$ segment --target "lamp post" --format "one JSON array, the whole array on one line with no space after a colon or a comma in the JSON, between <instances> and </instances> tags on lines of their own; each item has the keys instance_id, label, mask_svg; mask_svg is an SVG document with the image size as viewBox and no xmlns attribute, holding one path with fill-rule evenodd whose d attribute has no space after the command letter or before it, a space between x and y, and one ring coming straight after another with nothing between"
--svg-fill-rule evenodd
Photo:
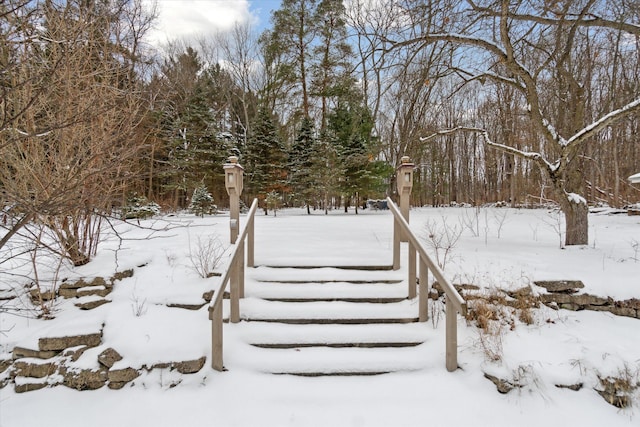
<instances>
[{"instance_id":1,"label":"lamp post","mask_svg":"<svg viewBox=\"0 0 640 427\"><path fill-rule=\"evenodd\" d=\"M237 239L239 231L239 198L243 189L243 167L238 162L238 157L234 156L230 156L227 163L223 165L225 173L225 186L230 199L230 243L235 243Z\"/></svg>"},{"instance_id":2,"label":"lamp post","mask_svg":"<svg viewBox=\"0 0 640 427\"><path fill-rule=\"evenodd\" d=\"M408 224L409 221L409 208L410 196L413 184L413 171L415 164L411 162L409 156L403 156L401 159L401 164L397 169L397 175L396 179L397 183L397 189L399 197L400 210L402 215ZM401 241L407 242L407 236L402 236Z\"/></svg>"}]
</instances>

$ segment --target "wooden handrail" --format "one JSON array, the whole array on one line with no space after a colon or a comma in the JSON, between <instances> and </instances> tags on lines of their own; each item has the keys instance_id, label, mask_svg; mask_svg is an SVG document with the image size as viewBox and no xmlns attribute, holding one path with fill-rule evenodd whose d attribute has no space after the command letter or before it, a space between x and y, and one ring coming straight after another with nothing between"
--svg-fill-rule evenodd
<instances>
[{"instance_id":1,"label":"wooden handrail","mask_svg":"<svg viewBox=\"0 0 640 427\"><path fill-rule=\"evenodd\" d=\"M231 283L230 298L231 311L229 320L233 323L239 322L239 299L244 297L245 239L247 240L247 266L253 266L254 261L254 222L259 200L254 199L246 217L246 222L232 249L228 266L221 278L218 287L215 291L209 307L209 318L212 322L212 366L215 370L223 371L223 313L222 302L227 283Z\"/></svg>"},{"instance_id":2,"label":"wooden handrail","mask_svg":"<svg viewBox=\"0 0 640 427\"><path fill-rule=\"evenodd\" d=\"M428 271L430 271L438 282L445 293L446 307L446 366L449 371L457 370L457 312L466 317L467 306L465 301L445 276L441 268L434 262L413 232L397 206L391 199L387 197L387 204L394 217L394 229L393 268L397 270L400 266L400 242L402 236L408 243L409 263L408 267L409 285L408 293L410 298L419 297L419 321L426 321L428 317L427 303L428 299ZM416 252L419 260L419 292L416 292Z\"/></svg>"}]
</instances>

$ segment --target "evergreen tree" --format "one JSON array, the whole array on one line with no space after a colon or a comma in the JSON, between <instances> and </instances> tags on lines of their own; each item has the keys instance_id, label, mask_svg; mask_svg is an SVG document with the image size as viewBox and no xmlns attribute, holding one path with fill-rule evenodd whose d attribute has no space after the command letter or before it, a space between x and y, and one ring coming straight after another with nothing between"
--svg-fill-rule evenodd
<instances>
[{"instance_id":1,"label":"evergreen tree","mask_svg":"<svg viewBox=\"0 0 640 427\"><path fill-rule=\"evenodd\" d=\"M343 175L343 170L339 155L339 148L336 139L324 131L314 142L312 147L311 166L309 173L310 177L313 181L314 185L312 189L315 198L320 201L321 206L327 215L330 204L332 195L336 194L339 190L339 185Z\"/></svg>"},{"instance_id":2,"label":"evergreen tree","mask_svg":"<svg viewBox=\"0 0 640 427\"><path fill-rule=\"evenodd\" d=\"M190 201L189 210L196 215L203 217L205 214L216 213L217 211L217 206L214 205L214 198L209 192L206 186L203 184L194 189L194 191Z\"/></svg>"},{"instance_id":3,"label":"evergreen tree","mask_svg":"<svg viewBox=\"0 0 640 427\"><path fill-rule=\"evenodd\" d=\"M345 8L342 0L321 0L316 10L314 20L317 26L317 35L310 69L312 77L311 86L313 95L320 98L321 108L320 128L325 129L331 101L336 101L350 91L354 83L350 75L352 67L350 61L353 56L351 45L347 41L348 34L345 17Z\"/></svg>"},{"instance_id":4,"label":"evergreen tree","mask_svg":"<svg viewBox=\"0 0 640 427\"><path fill-rule=\"evenodd\" d=\"M311 47L315 38L316 24L314 19L317 0L282 0L281 8L272 14L273 31L269 32L264 42L269 57L274 59L279 57L283 59L282 63L287 65L280 68L278 79L292 86L299 96L294 97L301 100L300 110L307 118L310 114L309 85L309 63L311 55Z\"/></svg>"},{"instance_id":5,"label":"evergreen tree","mask_svg":"<svg viewBox=\"0 0 640 427\"><path fill-rule=\"evenodd\" d=\"M174 192L174 207L182 207L186 205L188 192L202 183L210 188L223 188L223 174L210 174L211 170L223 164L231 148L228 140L220 136L220 118L213 112L218 110L213 96L218 82L214 79L223 77L216 66L207 67L193 48L188 47L184 52L165 61L161 78L165 92L159 110L164 146L157 155L158 161L163 167L158 174L162 178L165 188Z\"/></svg>"},{"instance_id":6,"label":"evergreen tree","mask_svg":"<svg viewBox=\"0 0 640 427\"><path fill-rule=\"evenodd\" d=\"M249 192L257 196L267 215L265 200L268 193L274 191L283 195L288 192L287 179L287 155L270 111L264 106L260 108L252 128L252 133L247 141L246 166Z\"/></svg>"},{"instance_id":7,"label":"evergreen tree","mask_svg":"<svg viewBox=\"0 0 640 427\"><path fill-rule=\"evenodd\" d=\"M307 213L310 214L310 206L314 191L315 182L310 172L312 165L312 152L315 139L315 134L314 125L311 119L305 117L302 121L300 129L292 147L289 153L289 181L293 194L294 200L304 203L307 208Z\"/></svg>"},{"instance_id":8,"label":"evergreen tree","mask_svg":"<svg viewBox=\"0 0 640 427\"><path fill-rule=\"evenodd\" d=\"M374 161L377 148L373 143L373 121L368 109L354 102L343 102L329 115L328 132L334 137L338 150L342 174L340 182L340 190L344 199L344 207L346 213L352 199L355 199L356 214L358 212L360 197L379 192L384 186L385 179L390 172L378 162Z\"/></svg>"}]
</instances>

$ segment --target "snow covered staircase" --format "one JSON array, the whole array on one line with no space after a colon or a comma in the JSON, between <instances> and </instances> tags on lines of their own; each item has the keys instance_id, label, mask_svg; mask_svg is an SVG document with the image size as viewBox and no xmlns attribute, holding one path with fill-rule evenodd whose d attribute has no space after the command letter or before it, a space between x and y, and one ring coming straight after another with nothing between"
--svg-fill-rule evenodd
<instances>
[{"instance_id":1,"label":"snow covered staircase","mask_svg":"<svg viewBox=\"0 0 640 427\"><path fill-rule=\"evenodd\" d=\"M428 331L424 323L418 323L417 301L406 299L407 288L406 281L400 272L388 269L350 268L259 267L246 270L245 298L240 302L240 316L242 320L236 327L246 347L237 355L243 358L232 363L264 372L310 376L343 375L370 375L420 369L425 367L424 344Z\"/></svg>"}]
</instances>

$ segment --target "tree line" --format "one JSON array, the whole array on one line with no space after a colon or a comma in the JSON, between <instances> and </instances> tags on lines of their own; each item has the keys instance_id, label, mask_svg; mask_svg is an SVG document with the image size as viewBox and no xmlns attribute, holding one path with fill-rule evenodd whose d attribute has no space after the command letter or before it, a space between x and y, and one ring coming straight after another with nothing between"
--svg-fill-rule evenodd
<instances>
[{"instance_id":1,"label":"tree line","mask_svg":"<svg viewBox=\"0 0 640 427\"><path fill-rule=\"evenodd\" d=\"M514 206L558 202L567 217L567 244L586 242L586 202L621 206L639 199L639 191L625 181L640 165L638 127L640 6L629 0L402 0L383 2L364 0L284 0L271 17L271 27L258 35L250 24L237 24L232 31L197 40L176 40L159 49L149 45L145 37L156 14L140 0L6 0L0 4L0 199L2 207L2 246L27 223L37 222L53 233L65 255L78 265L90 260L103 217L126 205L133 196L157 202L166 209L186 209L195 189L206 187L220 206L227 203L221 166L231 154L238 156L246 171L244 200L258 197L265 208L269 197L287 205L320 208L359 206L365 198L393 195L395 167L406 154L416 163L412 205L507 202Z\"/></svg>"}]
</instances>

